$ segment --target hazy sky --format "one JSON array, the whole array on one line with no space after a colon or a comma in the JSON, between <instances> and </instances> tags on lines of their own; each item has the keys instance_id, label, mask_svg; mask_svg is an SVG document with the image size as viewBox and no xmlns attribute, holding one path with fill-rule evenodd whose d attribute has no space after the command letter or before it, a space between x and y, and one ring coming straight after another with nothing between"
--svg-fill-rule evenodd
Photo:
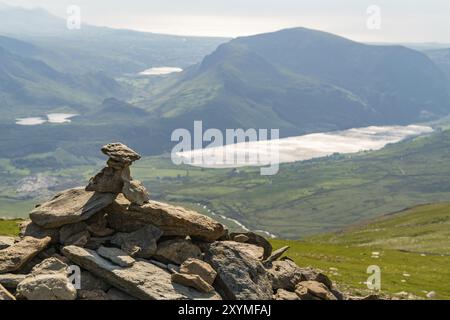
<instances>
[{"instance_id":1,"label":"hazy sky","mask_svg":"<svg viewBox=\"0 0 450 320\"><path fill-rule=\"evenodd\" d=\"M392 42L441 42L450 43L450 0L276 0L102 0L0 0L1 2L13 5L31 7L40 6L59 16L65 17L68 5L78 5L81 9L83 22L98 25L172 34L195 35L231 36L247 35L276 30L288 27L303 26L327 31L361 41ZM366 22L369 17L366 11L370 5L377 5L381 10L380 29L369 29Z\"/></svg>"}]
</instances>

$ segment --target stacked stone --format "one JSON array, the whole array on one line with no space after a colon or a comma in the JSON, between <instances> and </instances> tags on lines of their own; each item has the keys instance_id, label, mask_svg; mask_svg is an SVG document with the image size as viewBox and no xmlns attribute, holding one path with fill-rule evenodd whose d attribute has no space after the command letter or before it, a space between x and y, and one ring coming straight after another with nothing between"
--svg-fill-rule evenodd
<instances>
[{"instance_id":1,"label":"stacked stone","mask_svg":"<svg viewBox=\"0 0 450 320\"><path fill-rule=\"evenodd\" d=\"M291 260L282 258L288 247L273 251L269 242L261 236L250 232L229 234L224 226L211 218L190 210L150 200L146 191L140 182L132 179L130 173L130 165L141 157L123 144L115 143L104 146L102 150L109 158L105 168L90 180L87 188L76 188L61 192L49 201L39 205L30 213L30 219L22 224L20 239L0 237L0 299L45 299L62 300L85 299L91 300L106 299L240 299L245 300L294 299L298 300L323 299L331 300L344 298L325 275L317 271L298 267ZM76 287L68 271L70 266L80 267L81 287Z\"/></svg>"},{"instance_id":2,"label":"stacked stone","mask_svg":"<svg viewBox=\"0 0 450 320\"><path fill-rule=\"evenodd\" d=\"M122 193L130 202L138 205L142 205L149 201L149 194L144 186L140 181L132 179L130 172L130 167L133 162L140 159L140 155L128 147L120 143L111 143L102 147L101 151L110 158L107 161L107 167L103 168L100 172L89 181L86 191L92 191L117 194Z\"/></svg>"}]
</instances>

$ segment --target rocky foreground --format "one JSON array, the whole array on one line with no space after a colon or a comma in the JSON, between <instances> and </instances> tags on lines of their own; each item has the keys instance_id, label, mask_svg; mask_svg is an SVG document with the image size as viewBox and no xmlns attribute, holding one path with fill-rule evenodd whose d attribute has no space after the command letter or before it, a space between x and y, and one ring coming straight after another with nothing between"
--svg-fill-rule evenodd
<instances>
[{"instance_id":1,"label":"rocky foreground","mask_svg":"<svg viewBox=\"0 0 450 320\"><path fill-rule=\"evenodd\" d=\"M351 299L336 289L332 282L324 274L309 268L301 268L284 255L288 247L274 251L266 239L255 233L229 233L223 225L204 215L179 207L150 200L149 194L142 184L130 176L130 165L141 157L134 151L119 142L103 146L102 152L108 156L107 166L91 179L86 187L63 191L47 202L39 205L30 213L30 219L21 226L20 238L0 237L0 300L76 300L182 299L293 300L334 300Z\"/></svg>"}]
</instances>

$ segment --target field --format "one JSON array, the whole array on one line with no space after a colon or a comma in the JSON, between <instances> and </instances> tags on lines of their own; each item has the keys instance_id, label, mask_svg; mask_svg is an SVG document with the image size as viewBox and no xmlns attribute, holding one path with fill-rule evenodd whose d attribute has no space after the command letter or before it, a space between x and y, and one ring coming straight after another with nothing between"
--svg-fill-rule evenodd
<instances>
[{"instance_id":1,"label":"field","mask_svg":"<svg viewBox=\"0 0 450 320\"><path fill-rule=\"evenodd\" d=\"M381 270L381 291L390 295L395 295L404 292L422 298L426 298L426 292L435 291L437 299L450 299L450 243L450 203L420 206L401 212L384 216L369 223L349 228L339 232L308 238L303 241L270 240L275 248L288 245L292 248L288 252L288 256L295 260L300 266L313 266L322 270L341 286L355 292L367 293L367 288L364 283L369 276L366 272L368 266L373 265L379 266Z\"/></svg>"}]
</instances>

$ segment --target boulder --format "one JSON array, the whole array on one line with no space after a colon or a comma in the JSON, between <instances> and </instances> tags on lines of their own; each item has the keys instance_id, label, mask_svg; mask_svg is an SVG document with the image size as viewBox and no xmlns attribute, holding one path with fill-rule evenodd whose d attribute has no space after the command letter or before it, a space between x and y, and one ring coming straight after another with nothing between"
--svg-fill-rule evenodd
<instances>
[{"instance_id":1,"label":"boulder","mask_svg":"<svg viewBox=\"0 0 450 320\"><path fill-rule=\"evenodd\" d=\"M94 237L100 237L98 238L107 237L113 235L116 231L108 227L108 222L106 218L106 214L102 211L100 211L100 212L94 215L86 221L87 225L87 229L91 234Z\"/></svg>"},{"instance_id":2,"label":"boulder","mask_svg":"<svg viewBox=\"0 0 450 320\"><path fill-rule=\"evenodd\" d=\"M264 252L262 247L257 246L252 244L236 242L233 245L234 247L239 249L242 252L244 252L258 260L262 260ZM226 242L228 241L223 241Z\"/></svg>"},{"instance_id":3,"label":"boulder","mask_svg":"<svg viewBox=\"0 0 450 320\"><path fill-rule=\"evenodd\" d=\"M142 205L150 200L149 193L141 182L137 180L133 180L129 181L125 180L123 184L122 192L126 199L132 203L138 205Z\"/></svg>"},{"instance_id":4,"label":"boulder","mask_svg":"<svg viewBox=\"0 0 450 320\"><path fill-rule=\"evenodd\" d=\"M50 244L55 244L59 243L59 230L58 228L50 229L44 228L34 223L29 219L20 224L20 230L20 234L19 234L22 238L27 236L40 239L47 237L51 237L51 241Z\"/></svg>"},{"instance_id":5,"label":"boulder","mask_svg":"<svg viewBox=\"0 0 450 320\"><path fill-rule=\"evenodd\" d=\"M128 267L132 266L135 262L133 258L123 251L117 248L110 248L101 246L97 251L97 253L101 256L122 267Z\"/></svg>"},{"instance_id":6,"label":"boulder","mask_svg":"<svg viewBox=\"0 0 450 320\"><path fill-rule=\"evenodd\" d=\"M173 273L171 276L172 281L179 284L196 289L201 292L205 292L206 293L215 291L213 290L215 289L198 275L193 274L189 274Z\"/></svg>"},{"instance_id":7,"label":"boulder","mask_svg":"<svg viewBox=\"0 0 450 320\"><path fill-rule=\"evenodd\" d=\"M18 284L25 279L26 275L24 274L16 274L9 273L5 274L0 274L0 285L2 285L6 288L11 289L16 289Z\"/></svg>"},{"instance_id":8,"label":"boulder","mask_svg":"<svg viewBox=\"0 0 450 320\"><path fill-rule=\"evenodd\" d=\"M124 183L122 179L122 169L117 169L110 167L106 167L102 169L102 170L89 180L89 182L85 189L87 191L93 191L105 193L112 193L117 194L121 192L123 187Z\"/></svg>"},{"instance_id":9,"label":"boulder","mask_svg":"<svg viewBox=\"0 0 450 320\"><path fill-rule=\"evenodd\" d=\"M16 300L14 296L0 284L0 301L12 300Z\"/></svg>"},{"instance_id":10,"label":"boulder","mask_svg":"<svg viewBox=\"0 0 450 320\"><path fill-rule=\"evenodd\" d=\"M82 234L83 233L87 232L87 224L84 222L77 222L79 223L69 224L65 225L60 228L59 235L60 243L64 245L68 245L73 244L79 239ZM90 234L86 236L90 237Z\"/></svg>"},{"instance_id":11,"label":"boulder","mask_svg":"<svg viewBox=\"0 0 450 320\"><path fill-rule=\"evenodd\" d=\"M15 239L14 237L0 236L0 250L5 249L14 244L15 243Z\"/></svg>"},{"instance_id":12,"label":"boulder","mask_svg":"<svg viewBox=\"0 0 450 320\"><path fill-rule=\"evenodd\" d=\"M31 220L38 225L45 228L57 228L67 224L71 224L86 220L112 203L115 197L115 195L111 193L103 193L86 191L84 188L77 188L64 191L58 194L50 201L40 205L33 210L30 214Z\"/></svg>"},{"instance_id":13,"label":"boulder","mask_svg":"<svg viewBox=\"0 0 450 320\"><path fill-rule=\"evenodd\" d=\"M186 261L187 259L192 258L198 258L201 256L202 252L199 247L192 243L192 241L185 239L171 239L159 243L155 256L158 259L164 262L171 262L179 265Z\"/></svg>"},{"instance_id":14,"label":"boulder","mask_svg":"<svg viewBox=\"0 0 450 320\"><path fill-rule=\"evenodd\" d=\"M62 249L63 254L76 264L89 271L124 292L139 299L154 299L169 300L192 299L220 299L220 297L216 292L206 293L201 293L196 290L171 282L170 273L146 261L136 261L131 267L125 268L116 265L101 257L94 251L74 246L67 246Z\"/></svg>"},{"instance_id":15,"label":"boulder","mask_svg":"<svg viewBox=\"0 0 450 320\"><path fill-rule=\"evenodd\" d=\"M272 253L272 246L269 241L267 241L264 237L252 232L247 232L243 233L232 233L230 234L230 238L235 241L248 243L251 244L262 247L264 250L263 258L264 260L268 258ZM242 241L245 237L249 239L245 241ZM239 239L241 241L239 241L235 239Z\"/></svg>"},{"instance_id":16,"label":"boulder","mask_svg":"<svg viewBox=\"0 0 450 320\"><path fill-rule=\"evenodd\" d=\"M227 299L238 300L269 300L273 298L273 293L270 281L266 270L260 261L253 256L241 251L239 243L231 241L218 241L209 245L206 251L205 260L210 263L217 273L216 283Z\"/></svg>"},{"instance_id":17,"label":"boulder","mask_svg":"<svg viewBox=\"0 0 450 320\"><path fill-rule=\"evenodd\" d=\"M179 272L185 274L192 274L200 276L201 278L209 284L212 285L218 273L212 268L210 264L201 260L194 258L189 258L181 264Z\"/></svg>"},{"instance_id":18,"label":"boulder","mask_svg":"<svg viewBox=\"0 0 450 320\"><path fill-rule=\"evenodd\" d=\"M295 291L301 300L318 300L316 299L325 300L337 300L336 298L329 290L325 285L319 282L315 281L303 281L298 283Z\"/></svg>"},{"instance_id":19,"label":"boulder","mask_svg":"<svg viewBox=\"0 0 450 320\"><path fill-rule=\"evenodd\" d=\"M31 276L35 276L39 274L60 274L67 275L68 265L59 259L54 257L52 257L44 260L33 268L31 272Z\"/></svg>"},{"instance_id":20,"label":"boulder","mask_svg":"<svg viewBox=\"0 0 450 320\"><path fill-rule=\"evenodd\" d=\"M282 289L278 289L274 297L275 300L300 300L299 296L294 292L289 291Z\"/></svg>"},{"instance_id":21,"label":"boulder","mask_svg":"<svg viewBox=\"0 0 450 320\"><path fill-rule=\"evenodd\" d=\"M157 249L157 242L162 235L161 229L151 225L147 225L133 232L129 233L116 233L112 238L110 242L121 247L121 249L130 255L139 257L144 258L148 258L152 257L155 253Z\"/></svg>"},{"instance_id":22,"label":"boulder","mask_svg":"<svg viewBox=\"0 0 450 320\"><path fill-rule=\"evenodd\" d=\"M40 275L28 277L20 283L17 288L17 293L22 297L24 297L29 300L75 300L77 295L76 289L74 287L68 280L67 276L60 274L40 274Z\"/></svg>"},{"instance_id":23,"label":"boulder","mask_svg":"<svg viewBox=\"0 0 450 320\"><path fill-rule=\"evenodd\" d=\"M49 258L33 268L32 273L17 285L17 294L29 300L75 300L77 296L76 288L72 285L67 276L68 265L55 258Z\"/></svg>"},{"instance_id":24,"label":"boulder","mask_svg":"<svg viewBox=\"0 0 450 320\"><path fill-rule=\"evenodd\" d=\"M324 274L321 272L311 268L301 268L301 269L303 280L308 281L314 281L322 283L329 289L333 289L333 284L331 280Z\"/></svg>"},{"instance_id":25,"label":"boulder","mask_svg":"<svg viewBox=\"0 0 450 320\"><path fill-rule=\"evenodd\" d=\"M18 270L22 267L48 246L52 238L47 237L40 239L35 238L31 237L25 237L20 241L9 247L0 251L0 274L14 271Z\"/></svg>"},{"instance_id":26,"label":"boulder","mask_svg":"<svg viewBox=\"0 0 450 320\"><path fill-rule=\"evenodd\" d=\"M105 210L108 214L107 218L110 227L118 231L127 232L135 231L140 228L146 225L153 225L161 229L166 236L189 236L199 238L206 241L213 241L225 234L224 226L216 221L208 217L193 211L163 203L152 201L141 206L136 205L131 203L120 194L112 205Z\"/></svg>"},{"instance_id":27,"label":"boulder","mask_svg":"<svg viewBox=\"0 0 450 320\"><path fill-rule=\"evenodd\" d=\"M115 143L111 143L106 145L101 148L101 151L110 158L115 165L121 164L124 166L128 166L133 162L140 159L142 157L138 153L133 150L122 143L117 142Z\"/></svg>"},{"instance_id":28,"label":"boulder","mask_svg":"<svg viewBox=\"0 0 450 320\"><path fill-rule=\"evenodd\" d=\"M280 289L284 289L290 291L294 291L298 283L305 279L302 273L302 269L298 267L295 263L290 260L284 260L282 261L274 261L271 266L268 270L269 279L271 280L272 286L274 290Z\"/></svg>"}]
</instances>

